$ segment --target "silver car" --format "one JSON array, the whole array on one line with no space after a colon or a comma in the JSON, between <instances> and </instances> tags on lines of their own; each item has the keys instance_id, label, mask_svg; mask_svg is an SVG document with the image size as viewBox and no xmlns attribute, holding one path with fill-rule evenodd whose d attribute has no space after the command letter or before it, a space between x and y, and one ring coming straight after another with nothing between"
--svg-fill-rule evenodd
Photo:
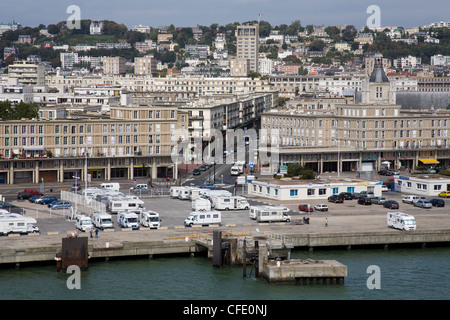
<instances>
[{"instance_id":1,"label":"silver car","mask_svg":"<svg viewBox=\"0 0 450 320\"><path fill-rule=\"evenodd\" d=\"M414 205L415 206L423 208L430 208L432 207L432 203L430 201L426 200L419 200L415 202Z\"/></svg>"}]
</instances>

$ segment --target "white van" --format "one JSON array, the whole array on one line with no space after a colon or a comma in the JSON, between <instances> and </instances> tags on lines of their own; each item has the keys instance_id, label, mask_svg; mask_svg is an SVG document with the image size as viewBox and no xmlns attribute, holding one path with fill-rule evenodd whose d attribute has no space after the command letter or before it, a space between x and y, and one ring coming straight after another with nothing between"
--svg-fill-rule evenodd
<instances>
[{"instance_id":1,"label":"white van","mask_svg":"<svg viewBox=\"0 0 450 320\"><path fill-rule=\"evenodd\" d=\"M210 200L206 199L199 198L192 201L192 209L195 211L210 211L211 209L211 204Z\"/></svg>"},{"instance_id":2,"label":"white van","mask_svg":"<svg viewBox=\"0 0 450 320\"><path fill-rule=\"evenodd\" d=\"M119 191L120 187L120 184L118 183L102 183L100 187L102 188L100 189L105 189L115 191Z\"/></svg>"},{"instance_id":3,"label":"white van","mask_svg":"<svg viewBox=\"0 0 450 320\"><path fill-rule=\"evenodd\" d=\"M159 228L160 226L160 221L161 223L160 217L158 213L154 211L142 211L140 214L140 222L144 227L155 228Z\"/></svg>"},{"instance_id":4,"label":"white van","mask_svg":"<svg viewBox=\"0 0 450 320\"><path fill-rule=\"evenodd\" d=\"M93 223L95 227L103 230L106 229L110 228L114 228L111 215L110 215L106 213L98 213L98 212L93 215Z\"/></svg>"},{"instance_id":5,"label":"white van","mask_svg":"<svg viewBox=\"0 0 450 320\"><path fill-rule=\"evenodd\" d=\"M402 198L402 202L404 203L408 203L411 204L418 200L419 200L420 197L415 195L409 195Z\"/></svg>"},{"instance_id":6,"label":"white van","mask_svg":"<svg viewBox=\"0 0 450 320\"><path fill-rule=\"evenodd\" d=\"M255 217L254 219L255 219L259 222L289 222L291 221L291 217L287 214L285 208L280 206L262 206L255 208L255 209L253 213Z\"/></svg>"},{"instance_id":7,"label":"white van","mask_svg":"<svg viewBox=\"0 0 450 320\"><path fill-rule=\"evenodd\" d=\"M135 190L148 190L148 185L146 184L137 184L135 185L131 187L130 186L130 191Z\"/></svg>"},{"instance_id":8,"label":"white van","mask_svg":"<svg viewBox=\"0 0 450 320\"><path fill-rule=\"evenodd\" d=\"M117 216L117 224L123 228L130 228L134 230L139 229L138 216L136 213L128 211L120 211Z\"/></svg>"},{"instance_id":9,"label":"white van","mask_svg":"<svg viewBox=\"0 0 450 320\"><path fill-rule=\"evenodd\" d=\"M184 224L186 226L199 225L220 224L221 224L221 213L218 211L193 211L195 212L191 212L189 216L185 219Z\"/></svg>"},{"instance_id":10,"label":"white van","mask_svg":"<svg viewBox=\"0 0 450 320\"><path fill-rule=\"evenodd\" d=\"M190 199L190 194L189 189L188 187L184 187L180 189L179 190L178 195L178 199L186 200Z\"/></svg>"},{"instance_id":11,"label":"white van","mask_svg":"<svg viewBox=\"0 0 450 320\"><path fill-rule=\"evenodd\" d=\"M21 216L20 214L13 214L5 213L0 216L0 235L17 234L25 234L39 232L39 228L35 226L36 221L34 218Z\"/></svg>"},{"instance_id":12,"label":"white van","mask_svg":"<svg viewBox=\"0 0 450 320\"><path fill-rule=\"evenodd\" d=\"M412 230L412 231L416 230L416 222L414 216L400 212L388 212L387 215L387 221L388 227L403 230Z\"/></svg>"},{"instance_id":13,"label":"white van","mask_svg":"<svg viewBox=\"0 0 450 320\"><path fill-rule=\"evenodd\" d=\"M215 196L211 198L213 206L216 210L240 210L244 209L246 210L250 208L250 204L248 202L246 198L239 196L230 196L232 197L224 196Z\"/></svg>"},{"instance_id":14,"label":"white van","mask_svg":"<svg viewBox=\"0 0 450 320\"><path fill-rule=\"evenodd\" d=\"M231 169L230 173L232 177L233 176L238 176L240 173L239 167L237 166L232 166Z\"/></svg>"},{"instance_id":15,"label":"white van","mask_svg":"<svg viewBox=\"0 0 450 320\"><path fill-rule=\"evenodd\" d=\"M90 217L83 215L77 215L76 217L76 221L75 225L77 229L83 231L83 232L92 230L94 228L93 223Z\"/></svg>"}]
</instances>

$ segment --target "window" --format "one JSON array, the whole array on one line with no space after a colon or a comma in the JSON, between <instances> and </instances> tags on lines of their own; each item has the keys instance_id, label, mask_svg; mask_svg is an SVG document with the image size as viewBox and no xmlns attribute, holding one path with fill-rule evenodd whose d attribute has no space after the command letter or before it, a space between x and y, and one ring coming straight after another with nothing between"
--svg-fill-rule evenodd
<instances>
[{"instance_id":1,"label":"window","mask_svg":"<svg viewBox=\"0 0 450 320\"><path fill-rule=\"evenodd\" d=\"M320 188L319 191L319 195L326 195L326 189L324 188ZM337 189L339 188L335 188L332 190Z\"/></svg>"},{"instance_id":2,"label":"window","mask_svg":"<svg viewBox=\"0 0 450 320\"><path fill-rule=\"evenodd\" d=\"M307 189L307 195L310 196L315 195L315 189Z\"/></svg>"},{"instance_id":3,"label":"window","mask_svg":"<svg viewBox=\"0 0 450 320\"><path fill-rule=\"evenodd\" d=\"M291 189L290 191L290 195L291 197L296 196L298 196L298 190L296 189Z\"/></svg>"}]
</instances>

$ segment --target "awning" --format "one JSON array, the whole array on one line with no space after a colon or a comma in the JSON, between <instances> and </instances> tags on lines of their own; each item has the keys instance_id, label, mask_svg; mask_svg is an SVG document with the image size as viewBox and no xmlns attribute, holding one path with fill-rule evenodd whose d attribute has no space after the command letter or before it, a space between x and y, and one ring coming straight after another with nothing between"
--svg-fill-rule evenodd
<instances>
[{"instance_id":1,"label":"awning","mask_svg":"<svg viewBox=\"0 0 450 320\"><path fill-rule=\"evenodd\" d=\"M424 164L440 164L438 163L440 162L435 159L420 159L418 160Z\"/></svg>"}]
</instances>

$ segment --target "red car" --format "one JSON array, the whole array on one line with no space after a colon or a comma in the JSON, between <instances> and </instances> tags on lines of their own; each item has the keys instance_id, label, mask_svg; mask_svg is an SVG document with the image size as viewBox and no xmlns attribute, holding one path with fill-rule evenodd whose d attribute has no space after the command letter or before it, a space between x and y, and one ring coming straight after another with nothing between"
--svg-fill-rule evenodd
<instances>
[{"instance_id":1,"label":"red car","mask_svg":"<svg viewBox=\"0 0 450 320\"><path fill-rule=\"evenodd\" d=\"M30 194L33 195L43 195L42 193L34 189L25 189L25 192Z\"/></svg>"},{"instance_id":2,"label":"red car","mask_svg":"<svg viewBox=\"0 0 450 320\"><path fill-rule=\"evenodd\" d=\"M309 212L313 212L313 207L309 204L300 204L298 207L299 211Z\"/></svg>"}]
</instances>

